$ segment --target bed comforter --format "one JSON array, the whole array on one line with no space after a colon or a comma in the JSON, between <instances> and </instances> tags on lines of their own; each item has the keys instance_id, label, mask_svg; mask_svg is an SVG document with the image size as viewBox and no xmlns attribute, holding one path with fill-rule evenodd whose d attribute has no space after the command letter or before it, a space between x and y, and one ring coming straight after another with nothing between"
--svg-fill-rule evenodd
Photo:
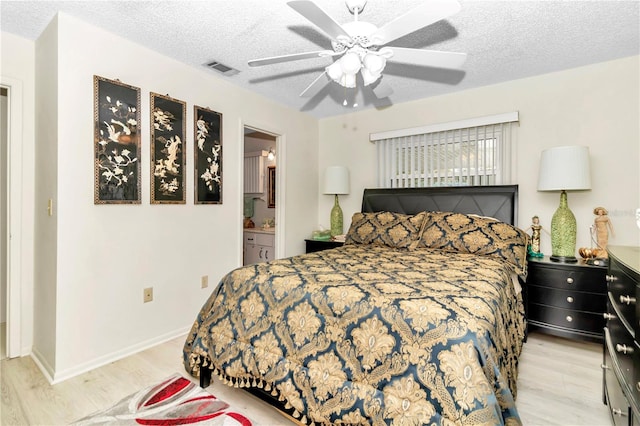
<instances>
[{"instance_id":1,"label":"bed comforter","mask_svg":"<svg viewBox=\"0 0 640 426\"><path fill-rule=\"evenodd\" d=\"M452 253L426 248L409 251L374 245L347 245L340 248L242 267L227 274L200 311L184 345L184 365L188 372L197 377L201 363L231 385L261 387L293 409L303 422L326 424L420 425L425 424L521 424L515 404L518 359L524 336L524 312L521 296L514 286L512 269L504 262L494 257L463 253Z\"/></svg>"}]
</instances>

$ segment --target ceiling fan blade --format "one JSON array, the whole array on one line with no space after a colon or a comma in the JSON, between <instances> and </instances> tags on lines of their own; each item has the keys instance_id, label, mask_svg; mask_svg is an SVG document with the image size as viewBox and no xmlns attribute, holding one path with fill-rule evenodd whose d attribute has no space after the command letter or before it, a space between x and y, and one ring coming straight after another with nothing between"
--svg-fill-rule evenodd
<instances>
[{"instance_id":1,"label":"ceiling fan blade","mask_svg":"<svg viewBox=\"0 0 640 426\"><path fill-rule=\"evenodd\" d=\"M393 56L389 57L386 61L406 63L413 65L425 66L441 68L460 68L465 61L467 57L466 53L440 51L417 49L394 47L385 47L393 52Z\"/></svg>"},{"instance_id":2,"label":"ceiling fan blade","mask_svg":"<svg viewBox=\"0 0 640 426\"><path fill-rule=\"evenodd\" d=\"M377 45L384 45L390 42L452 15L458 12L461 8L460 4L455 0L434 0L425 2L419 6L400 16L386 24L370 35L370 39Z\"/></svg>"},{"instance_id":3,"label":"ceiling fan blade","mask_svg":"<svg viewBox=\"0 0 640 426\"><path fill-rule=\"evenodd\" d=\"M393 94L393 90L391 87L384 83L380 82L377 86L372 89L375 96L379 99L387 98Z\"/></svg>"},{"instance_id":4,"label":"ceiling fan blade","mask_svg":"<svg viewBox=\"0 0 640 426\"><path fill-rule=\"evenodd\" d=\"M332 18L323 10L312 1L304 0L298 0L294 1L289 1L287 4L307 19L318 27L334 40L345 39L351 40L350 35Z\"/></svg>"},{"instance_id":5,"label":"ceiling fan blade","mask_svg":"<svg viewBox=\"0 0 640 426\"><path fill-rule=\"evenodd\" d=\"M248 66L255 67L279 63L307 59L332 56L339 55L336 52L328 50L324 50L320 51L308 52L303 53L291 54L260 59L252 60L248 61Z\"/></svg>"},{"instance_id":6,"label":"ceiling fan blade","mask_svg":"<svg viewBox=\"0 0 640 426\"><path fill-rule=\"evenodd\" d=\"M301 92L300 97L313 97L330 81L325 71L318 76L310 85Z\"/></svg>"}]
</instances>

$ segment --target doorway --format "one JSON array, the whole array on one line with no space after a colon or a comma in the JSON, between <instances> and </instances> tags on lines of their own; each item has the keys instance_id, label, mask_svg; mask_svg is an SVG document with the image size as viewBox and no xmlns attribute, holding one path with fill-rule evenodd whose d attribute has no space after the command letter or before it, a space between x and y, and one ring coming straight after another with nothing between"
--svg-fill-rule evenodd
<instances>
[{"instance_id":1,"label":"doorway","mask_svg":"<svg viewBox=\"0 0 640 426\"><path fill-rule=\"evenodd\" d=\"M5 334L2 338L5 356L9 359L23 355L21 322L22 302L22 231L23 215L22 204L23 172L22 151L23 130L22 126L23 96L23 88L22 81L0 75L1 106L0 111L0 139L0 218L0 251L0 279L2 307Z\"/></svg>"},{"instance_id":2,"label":"doorway","mask_svg":"<svg viewBox=\"0 0 640 426\"><path fill-rule=\"evenodd\" d=\"M243 196L243 265L276 259L276 246L278 223L278 173L278 136L249 126L244 126Z\"/></svg>"}]
</instances>

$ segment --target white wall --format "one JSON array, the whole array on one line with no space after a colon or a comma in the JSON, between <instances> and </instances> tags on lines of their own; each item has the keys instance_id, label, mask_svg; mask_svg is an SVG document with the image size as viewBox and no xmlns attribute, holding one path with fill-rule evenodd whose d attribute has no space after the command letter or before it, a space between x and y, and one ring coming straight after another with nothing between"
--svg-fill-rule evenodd
<instances>
[{"instance_id":1,"label":"white wall","mask_svg":"<svg viewBox=\"0 0 640 426\"><path fill-rule=\"evenodd\" d=\"M59 75L58 44L58 23L55 18L48 26L36 43L36 108L35 112L36 120L35 181L35 205L41 207L35 210L35 261L36 267L34 273L34 346L33 351L35 358L52 378L56 365L56 346L59 335L57 328L58 299L57 288L57 264L58 256L57 235L59 228L57 218L59 210L58 201L58 179L59 117L65 117L64 109L60 109L58 102L59 89L58 84ZM49 216L46 207L50 198L53 203L53 215Z\"/></svg>"},{"instance_id":2,"label":"white wall","mask_svg":"<svg viewBox=\"0 0 640 426\"><path fill-rule=\"evenodd\" d=\"M20 314L20 335L17 340L19 347L17 353L26 354L30 352L33 340L33 308L34 282L33 269L34 247L33 243L34 233L34 199L32 195L34 191L34 146L35 142L34 129L35 81L35 59L34 42L3 32L0 37L0 75L3 79L7 78L13 81L19 81L22 88L21 110L22 126L21 137L11 141L14 148L21 150L22 164L17 166L20 168L20 182L22 197L20 201L22 214L20 220L19 236L20 240L20 269L19 274L20 280L19 297L22 305L11 308L19 310Z\"/></svg>"},{"instance_id":3,"label":"white wall","mask_svg":"<svg viewBox=\"0 0 640 426\"><path fill-rule=\"evenodd\" d=\"M578 226L577 246L591 246L589 230L594 218L593 207L606 206L613 224L615 234L608 242L613 245L640 245L640 230L635 226L634 212L640 205L640 158L639 57L635 56L568 70L396 105L386 110L369 110L320 121L319 169L321 173L329 165L346 165L351 171L351 194L340 197L347 229L352 214L360 209L363 188L376 186L375 147L369 140L370 133L406 128L514 111L519 111L517 178L520 194L518 223L524 229L530 226L532 215L539 215L544 228L550 229L551 218L559 203L559 193L536 192L538 165L541 151L549 147L565 145L585 145L590 148L592 171L592 191L569 193L569 205L576 217ZM332 196L319 195L320 222L328 225ZM550 255L550 237L542 235L542 251Z\"/></svg>"},{"instance_id":4,"label":"white wall","mask_svg":"<svg viewBox=\"0 0 640 426\"><path fill-rule=\"evenodd\" d=\"M38 102L57 111L57 127L50 136L55 139L50 145L57 148L50 165L37 164L58 178L51 196L40 190L38 204L53 196L56 205L57 243L50 253L38 252L44 263L54 261L53 281L55 288L55 355L49 353L49 340L39 333L33 349L46 357L41 363L52 370L48 373L57 381L184 332L191 326L199 309L219 279L242 262L242 157L243 125L249 125L281 135L285 171L284 192L292 202L285 207L284 256L301 253L304 248L303 240L317 213L316 179L317 121L310 116L281 106L229 83L208 70L190 67L64 14L58 14L56 28L44 34L37 42L38 46L52 45L58 72L51 72L49 82L57 90L38 94ZM149 94L152 90L187 102L187 123L192 123L193 105L205 106L223 114L223 205L193 205L193 191L187 191L187 205L149 205L149 146ZM141 88L142 182L142 205L93 205L93 78L95 74ZM193 188L193 131L187 130L187 188ZM154 302L142 304L143 287L154 287ZM210 289L200 289L200 277L209 275ZM38 134L44 136L47 131L38 118ZM36 305L45 302L42 294L36 294ZM311 179L298 179L304 169ZM51 243L37 238L36 245ZM53 284L47 284L44 295ZM46 224L46 216L38 219Z\"/></svg>"}]
</instances>

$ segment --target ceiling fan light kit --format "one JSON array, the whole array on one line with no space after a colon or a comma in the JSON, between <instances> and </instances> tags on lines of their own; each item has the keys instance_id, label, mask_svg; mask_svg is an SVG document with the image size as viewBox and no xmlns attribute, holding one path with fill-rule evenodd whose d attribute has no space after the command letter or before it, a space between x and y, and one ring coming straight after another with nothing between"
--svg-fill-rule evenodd
<instances>
[{"instance_id":1,"label":"ceiling fan light kit","mask_svg":"<svg viewBox=\"0 0 640 426\"><path fill-rule=\"evenodd\" d=\"M300 96L308 96L312 87L332 81L346 88L357 88L359 73L365 88L380 80L388 60L422 66L445 68L459 68L466 59L466 53L444 52L411 48L383 47L389 43L410 33L453 15L460 10L460 4L455 0L432 0L417 7L391 21L379 28L370 23L357 20L366 5L367 0L346 0L346 6L354 16L354 20L344 24L339 24L311 0L297 0L286 3L320 29L331 39L332 50L292 54L248 61L250 66L260 66L290 61L322 57L337 57L331 65L302 92ZM392 93L392 89L379 85L372 91L376 97L389 97ZM322 79L325 74L328 78Z\"/></svg>"}]
</instances>

